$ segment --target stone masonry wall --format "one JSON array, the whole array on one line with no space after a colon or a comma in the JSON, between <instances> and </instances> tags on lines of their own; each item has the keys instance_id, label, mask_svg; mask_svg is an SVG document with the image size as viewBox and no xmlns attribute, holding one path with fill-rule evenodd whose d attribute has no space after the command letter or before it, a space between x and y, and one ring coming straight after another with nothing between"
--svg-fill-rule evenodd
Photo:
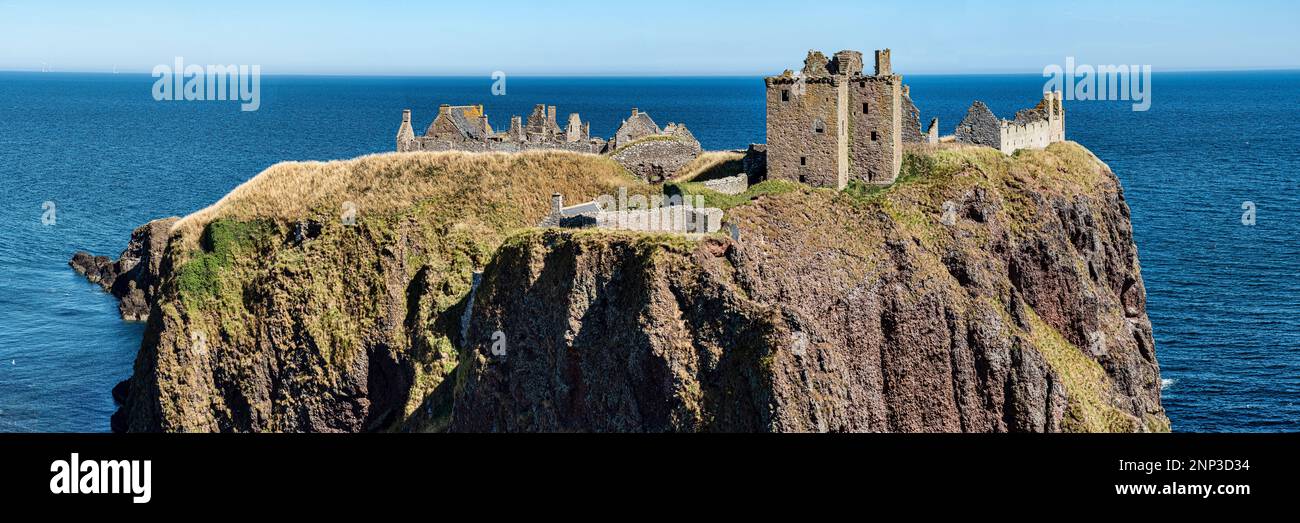
<instances>
[{"instance_id":1,"label":"stone masonry wall","mask_svg":"<svg viewBox=\"0 0 1300 523\"><path fill-rule=\"evenodd\" d=\"M1001 149L1001 125L999 120L989 108L982 101L977 101L972 104L963 120L958 124L955 135L958 142L980 145Z\"/></svg>"},{"instance_id":2,"label":"stone masonry wall","mask_svg":"<svg viewBox=\"0 0 1300 523\"><path fill-rule=\"evenodd\" d=\"M839 172L839 93L836 78L796 79L792 77L767 78L767 127L768 147L767 166L769 178L796 181L816 186L843 188L848 180Z\"/></svg>"},{"instance_id":3,"label":"stone masonry wall","mask_svg":"<svg viewBox=\"0 0 1300 523\"><path fill-rule=\"evenodd\" d=\"M701 152L700 143L676 137L669 137L660 135L621 146L610 157L636 176L650 183L660 183L674 176L684 167L692 162Z\"/></svg>"},{"instance_id":4,"label":"stone masonry wall","mask_svg":"<svg viewBox=\"0 0 1300 523\"><path fill-rule=\"evenodd\" d=\"M748 175L743 172L734 176L709 180L701 182L708 189L724 194L733 195L742 193L749 189Z\"/></svg>"},{"instance_id":5,"label":"stone masonry wall","mask_svg":"<svg viewBox=\"0 0 1300 523\"><path fill-rule=\"evenodd\" d=\"M872 184L887 184L893 182L901 165L902 123L901 78L895 75L881 77L862 77L851 82L851 149L849 158L851 167L850 178Z\"/></svg>"},{"instance_id":6,"label":"stone masonry wall","mask_svg":"<svg viewBox=\"0 0 1300 523\"><path fill-rule=\"evenodd\" d=\"M548 141L542 142L518 141L498 141L494 140L482 141L465 140L463 141L445 140L428 137L416 137L406 148L398 152L413 151L456 151L479 152L516 152L528 150L562 150L585 153L599 153L604 144L597 145L590 141L581 142Z\"/></svg>"},{"instance_id":7,"label":"stone masonry wall","mask_svg":"<svg viewBox=\"0 0 1300 523\"><path fill-rule=\"evenodd\" d=\"M920 143L925 140L921 131L921 123L919 110L915 105L908 91L905 86L902 98L902 141L905 143Z\"/></svg>"}]
</instances>

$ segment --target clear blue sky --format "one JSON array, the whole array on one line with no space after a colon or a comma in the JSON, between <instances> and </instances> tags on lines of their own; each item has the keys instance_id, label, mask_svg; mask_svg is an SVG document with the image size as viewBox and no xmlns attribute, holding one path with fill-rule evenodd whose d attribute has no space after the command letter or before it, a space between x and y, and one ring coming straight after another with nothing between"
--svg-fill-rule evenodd
<instances>
[{"instance_id":1,"label":"clear blue sky","mask_svg":"<svg viewBox=\"0 0 1300 523\"><path fill-rule=\"evenodd\" d=\"M1300 3L1295 0L1089 1L1077 6L1055 1L1010 2L941 0L898 2L799 0L673 0L580 2L563 0L377 1L100 1L0 0L0 70L98 71L146 72L181 55L191 64L261 64L263 74L487 75L496 70L522 75L765 75L798 66L807 50L892 48L896 71L907 73L1041 72L1044 65L1062 63L1066 55L1088 64L1151 64L1156 70L1300 68Z\"/></svg>"}]
</instances>

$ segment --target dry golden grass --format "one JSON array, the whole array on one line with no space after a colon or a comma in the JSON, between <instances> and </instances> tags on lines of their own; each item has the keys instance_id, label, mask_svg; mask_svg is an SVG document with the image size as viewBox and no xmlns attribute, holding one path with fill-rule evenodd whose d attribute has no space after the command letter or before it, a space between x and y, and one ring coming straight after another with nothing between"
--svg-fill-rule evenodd
<instances>
[{"instance_id":1,"label":"dry golden grass","mask_svg":"<svg viewBox=\"0 0 1300 523\"><path fill-rule=\"evenodd\" d=\"M670 181L692 181L698 178L703 179L707 175L718 174L713 172L717 169L726 167L729 162L739 162L744 159L745 153L730 151L709 151L701 154L694 160L680 171L681 172ZM734 165L736 172L729 172L724 174L733 175L740 171L739 165Z\"/></svg>"},{"instance_id":2,"label":"dry golden grass","mask_svg":"<svg viewBox=\"0 0 1300 523\"><path fill-rule=\"evenodd\" d=\"M393 213L427 201L444 201L451 210L481 201L486 206L520 208L523 216L544 215L551 192L563 193L568 202L587 201L620 186L636 187L642 185L611 159L598 155L558 151L530 151L519 153L420 152L376 154L349 160L325 162L287 162L274 165L241 185L210 206L183 218L171 230L192 246L205 226L216 219L294 221L310 217L341 216L346 201L355 205L358 215Z\"/></svg>"}]
</instances>

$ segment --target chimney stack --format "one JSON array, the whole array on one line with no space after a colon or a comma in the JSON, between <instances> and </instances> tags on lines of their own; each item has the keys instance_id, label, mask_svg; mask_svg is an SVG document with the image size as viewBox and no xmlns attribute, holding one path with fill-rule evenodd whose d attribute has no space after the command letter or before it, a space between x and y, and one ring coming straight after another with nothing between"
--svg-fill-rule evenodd
<instances>
[{"instance_id":1,"label":"chimney stack","mask_svg":"<svg viewBox=\"0 0 1300 523\"><path fill-rule=\"evenodd\" d=\"M883 76L892 75L892 70L890 54L891 53L890 49L884 49L875 51L876 65L875 63L876 76Z\"/></svg>"}]
</instances>

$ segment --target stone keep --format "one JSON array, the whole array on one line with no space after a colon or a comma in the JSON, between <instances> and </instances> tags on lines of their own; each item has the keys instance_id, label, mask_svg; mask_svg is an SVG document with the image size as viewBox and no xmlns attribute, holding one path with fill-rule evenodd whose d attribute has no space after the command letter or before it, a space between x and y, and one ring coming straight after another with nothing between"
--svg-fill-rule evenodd
<instances>
[{"instance_id":1,"label":"stone keep","mask_svg":"<svg viewBox=\"0 0 1300 523\"><path fill-rule=\"evenodd\" d=\"M876 51L874 75L864 74L862 53L855 51L839 51L829 60L819 51L810 51L800 74L787 70L783 75L766 78L767 134L767 165L769 178L797 181L816 186L843 189L851 179L870 184L888 185L895 180L901 167L903 128L903 89L901 77L891 72L890 50Z\"/></svg>"}]
</instances>

